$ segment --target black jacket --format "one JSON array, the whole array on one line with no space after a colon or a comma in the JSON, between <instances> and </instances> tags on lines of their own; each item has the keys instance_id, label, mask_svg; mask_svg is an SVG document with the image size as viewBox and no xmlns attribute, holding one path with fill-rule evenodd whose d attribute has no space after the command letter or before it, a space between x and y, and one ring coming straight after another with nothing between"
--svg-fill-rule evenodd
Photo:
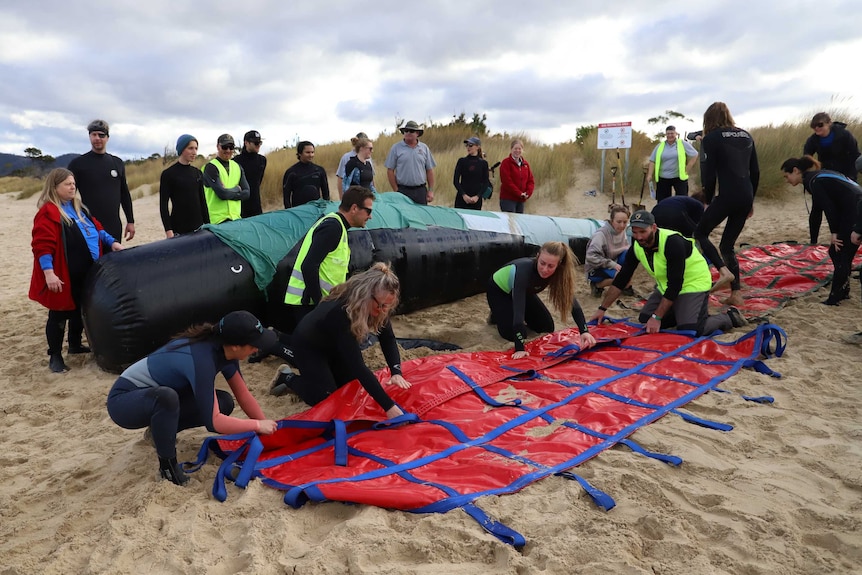
<instances>
[{"instance_id":1,"label":"black jacket","mask_svg":"<svg viewBox=\"0 0 862 575\"><path fill-rule=\"evenodd\" d=\"M830 133L833 137L831 145L822 147L821 138L814 133L806 140L803 151L805 155L816 155L823 169L837 171L856 182L857 172L855 165L856 158L861 155L855 138L843 122L833 122L830 129Z\"/></svg>"}]
</instances>

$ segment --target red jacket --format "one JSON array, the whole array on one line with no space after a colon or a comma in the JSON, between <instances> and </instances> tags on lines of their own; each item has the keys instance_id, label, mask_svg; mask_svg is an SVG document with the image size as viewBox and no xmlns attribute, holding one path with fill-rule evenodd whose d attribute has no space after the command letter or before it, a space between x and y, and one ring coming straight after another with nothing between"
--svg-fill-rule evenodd
<instances>
[{"instance_id":1,"label":"red jacket","mask_svg":"<svg viewBox=\"0 0 862 575\"><path fill-rule=\"evenodd\" d=\"M50 310L61 311L73 310L76 306L71 294L71 286L68 265L62 233L63 224L59 208L51 202L47 202L39 209L34 218L31 244L34 257L34 263L29 293L29 298L41 304ZM60 292L53 292L48 289L44 274L39 263L39 257L50 253L53 257L53 268L55 273L64 284ZM103 230L102 226L96 219L90 218L97 230ZM100 256L103 250L102 242L99 242Z\"/></svg>"},{"instance_id":2,"label":"red jacket","mask_svg":"<svg viewBox=\"0 0 862 575\"><path fill-rule=\"evenodd\" d=\"M500 194L500 200L510 200L519 202L523 202L533 194L534 188L534 178L530 167L526 160L522 158L522 162L519 167L510 155L505 158L501 163L500 170L500 179L501 183ZM521 195L526 192L526 198Z\"/></svg>"}]
</instances>

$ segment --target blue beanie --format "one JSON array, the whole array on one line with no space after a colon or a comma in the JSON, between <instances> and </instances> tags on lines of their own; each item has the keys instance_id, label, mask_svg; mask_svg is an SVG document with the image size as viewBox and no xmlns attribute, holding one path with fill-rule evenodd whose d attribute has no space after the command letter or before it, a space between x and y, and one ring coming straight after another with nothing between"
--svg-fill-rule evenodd
<instances>
[{"instance_id":1,"label":"blue beanie","mask_svg":"<svg viewBox=\"0 0 862 575\"><path fill-rule=\"evenodd\" d=\"M176 145L176 149L177 155L181 155L182 153L192 140L193 141L198 142L197 138L189 134L182 134L178 139Z\"/></svg>"}]
</instances>

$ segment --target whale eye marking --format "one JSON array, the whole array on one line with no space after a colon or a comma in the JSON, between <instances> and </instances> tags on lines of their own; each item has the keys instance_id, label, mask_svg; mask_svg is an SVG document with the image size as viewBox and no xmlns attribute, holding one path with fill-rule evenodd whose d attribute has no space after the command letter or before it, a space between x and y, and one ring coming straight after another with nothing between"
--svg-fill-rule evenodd
<instances>
[{"instance_id":1,"label":"whale eye marking","mask_svg":"<svg viewBox=\"0 0 862 575\"><path fill-rule=\"evenodd\" d=\"M241 264L237 267L233 266L230 268L233 273L238 274L242 272L243 268L242 264Z\"/></svg>"}]
</instances>

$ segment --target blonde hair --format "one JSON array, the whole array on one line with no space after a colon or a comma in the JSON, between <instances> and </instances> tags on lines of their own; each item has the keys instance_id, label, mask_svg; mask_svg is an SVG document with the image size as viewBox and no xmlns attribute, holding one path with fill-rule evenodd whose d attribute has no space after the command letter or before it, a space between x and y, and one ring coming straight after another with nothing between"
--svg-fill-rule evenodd
<instances>
[{"instance_id":1,"label":"blonde hair","mask_svg":"<svg viewBox=\"0 0 862 575\"><path fill-rule=\"evenodd\" d=\"M358 342L364 342L370 333L379 333L397 307L400 295L400 281L388 263L377 262L368 270L355 274L343 283L334 287L324 301L336 299L341 301L350 321L352 333ZM372 316L369 312L369 305L377 305L375 299L380 292L396 296L391 307L386 310L381 310L377 316Z\"/></svg>"},{"instance_id":2,"label":"blonde hair","mask_svg":"<svg viewBox=\"0 0 862 575\"><path fill-rule=\"evenodd\" d=\"M549 241L542 245L539 256L543 252L559 258L559 263L554 273L549 279L548 287L550 301L559 314L562 321L566 321L568 315L571 310L575 295L576 278L575 267L575 256L569 246L562 242L556 241Z\"/></svg>"},{"instance_id":3,"label":"blonde hair","mask_svg":"<svg viewBox=\"0 0 862 575\"><path fill-rule=\"evenodd\" d=\"M37 207L40 208L47 203L53 203L59 210L61 217L66 224L72 224L72 219L65 212L62 208L62 202L57 192L57 187L65 181L69 177L74 175L71 171L65 168L55 168L47 175L43 185L42 191L37 201ZM79 219L83 216L80 196L76 193L72 200L72 206Z\"/></svg>"}]
</instances>

